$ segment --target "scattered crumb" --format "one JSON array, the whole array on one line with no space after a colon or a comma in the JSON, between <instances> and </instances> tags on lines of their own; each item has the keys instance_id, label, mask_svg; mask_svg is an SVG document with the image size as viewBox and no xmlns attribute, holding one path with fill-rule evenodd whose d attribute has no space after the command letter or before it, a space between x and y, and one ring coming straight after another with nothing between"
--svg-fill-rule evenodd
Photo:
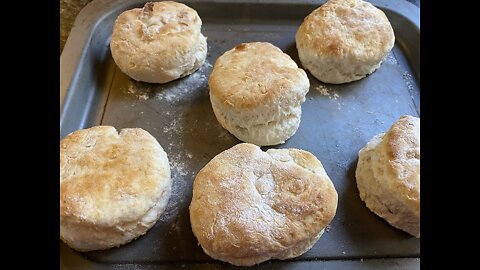
<instances>
[{"instance_id":1,"label":"scattered crumb","mask_svg":"<svg viewBox=\"0 0 480 270\"><path fill-rule=\"evenodd\" d=\"M409 90L413 90L414 88L413 78L411 74L407 71L405 71L402 75L407 87Z\"/></svg>"},{"instance_id":2,"label":"scattered crumb","mask_svg":"<svg viewBox=\"0 0 480 270\"><path fill-rule=\"evenodd\" d=\"M181 132L181 126L179 126L179 119L177 118L170 122L171 123L167 126L164 126L163 131L165 133L172 133L172 132L176 134L180 134Z\"/></svg>"},{"instance_id":3,"label":"scattered crumb","mask_svg":"<svg viewBox=\"0 0 480 270\"><path fill-rule=\"evenodd\" d=\"M320 92L323 96L329 96L330 94L328 90L328 88L326 88L326 87L322 85L318 85L315 89Z\"/></svg>"},{"instance_id":4,"label":"scattered crumb","mask_svg":"<svg viewBox=\"0 0 480 270\"><path fill-rule=\"evenodd\" d=\"M344 251L342 251L342 254L346 254L346 252Z\"/></svg>"},{"instance_id":5,"label":"scattered crumb","mask_svg":"<svg viewBox=\"0 0 480 270\"><path fill-rule=\"evenodd\" d=\"M363 262L363 258L362 259L361 257L360 262Z\"/></svg>"},{"instance_id":6,"label":"scattered crumb","mask_svg":"<svg viewBox=\"0 0 480 270\"><path fill-rule=\"evenodd\" d=\"M330 224L329 226L328 224L325 229L326 232L329 232L331 228Z\"/></svg>"},{"instance_id":7,"label":"scattered crumb","mask_svg":"<svg viewBox=\"0 0 480 270\"><path fill-rule=\"evenodd\" d=\"M190 153L187 153L187 157L190 159L194 156Z\"/></svg>"},{"instance_id":8,"label":"scattered crumb","mask_svg":"<svg viewBox=\"0 0 480 270\"><path fill-rule=\"evenodd\" d=\"M327 87L323 85L319 85L314 89L317 90L321 95L326 96L328 96L330 100L331 99L338 100L336 99L340 97L339 96L336 92L332 90L327 88Z\"/></svg>"},{"instance_id":9,"label":"scattered crumb","mask_svg":"<svg viewBox=\"0 0 480 270\"><path fill-rule=\"evenodd\" d=\"M178 154L174 155L169 155L170 167L171 167L172 175L178 176L185 176L189 174L188 168L187 167L185 163L181 161L182 159L181 154Z\"/></svg>"},{"instance_id":10,"label":"scattered crumb","mask_svg":"<svg viewBox=\"0 0 480 270\"><path fill-rule=\"evenodd\" d=\"M387 56L386 59L387 62L395 65L398 65L398 61L397 60L391 51L390 51Z\"/></svg>"},{"instance_id":11,"label":"scattered crumb","mask_svg":"<svg viewBox=\"0 0 480 270\"><path fill-rule=\"evenodd\" d=\"M137 98L138 100L143 101L147 100L149 98L148 94L144 89L140 89L134 85L134 82L132 82L128 87L127 92L128 94Z\"/></svg>"}]
</instances>

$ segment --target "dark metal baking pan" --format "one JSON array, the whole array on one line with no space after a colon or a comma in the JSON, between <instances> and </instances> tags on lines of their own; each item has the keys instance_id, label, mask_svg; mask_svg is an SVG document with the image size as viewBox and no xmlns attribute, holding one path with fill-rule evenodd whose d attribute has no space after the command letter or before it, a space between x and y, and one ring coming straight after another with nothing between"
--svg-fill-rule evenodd
<instances>
[{"instance_id":1,"label":"dark metal baking pan","mask_svg":"<svg viewBox=\"0 0 480 270\"><path fill-rule=\"evenodd\" d=\"M168 154L172 168L173 192L165 213L147 234L126 245L108 250L83 253L75 252L61 242L61 265L63 269L154 269L192 267L215 269L231 267L207 256L197 244L190 227L188 207L192 196L192 183L196 173L215 155L240 142L219 125L215 118L209 101L207 81L214 63L218 56L241 42L258 41L270 42L282 49L300 65L295 46L295 33L303 18L325 1L221 1L217 0L181 1L197 10L203 21L202 31L208 38L208 59L199 71L187 77L162 85L135 82L120 71L112 60L108 45L114 20L123 10L143 6L144 1L111 0L103 1L97 0L88 5L78 16L61 56L60 110L60 139L75 130L96 125L111 125L117 128L140 127L150 132L160 143ZM259 265L259 269L287 267L294 269L312 268L343 269L419 269L420 241L392 227L367 209L359 197L354 176L358 152L372 136L384 131L403 114L419 116L420 45L419 8L402 0L377 0L371 2L384 11L392 24L396 38L395 47L378 70L361 81L339 85L322 84L310 75L311 87L304 104L300 127L295 135L279 148L295 147L310 151L320 159L338 191L339 201L336 215L328 230L311 250L299 257L288 261L273 261Z\"/></svg>"}]
</instances>

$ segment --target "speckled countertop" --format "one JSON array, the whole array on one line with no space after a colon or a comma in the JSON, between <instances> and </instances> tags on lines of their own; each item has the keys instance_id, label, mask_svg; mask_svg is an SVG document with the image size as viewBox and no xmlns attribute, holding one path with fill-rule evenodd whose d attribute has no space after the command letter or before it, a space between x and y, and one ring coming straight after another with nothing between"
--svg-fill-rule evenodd
<instances>
[{"instance_id":1,"label":"speckled countertop","mask_svg":"<svg viewBox=\"0 0 480 270\"><path fill-rule=\"evenodd\" d=\"M60 0L60 51L63 51L63 48L66 41L70 32L70 30L73 25L75 19L77 15L83 7L93 0ZM420 0L405 0L412 3L419 7L420 7Z\"/></svg>"},{"instance_id":2,"label":"speckled countertop","mask_svg":"<svg viewBox=\"0 0 480 270\"><path fill-rule=\"evenodd\" d=\"M74 22L77 15L83 7L93 0L60 0L60 51L63 51L63 48Z\"/></svg>"}]
</instances>

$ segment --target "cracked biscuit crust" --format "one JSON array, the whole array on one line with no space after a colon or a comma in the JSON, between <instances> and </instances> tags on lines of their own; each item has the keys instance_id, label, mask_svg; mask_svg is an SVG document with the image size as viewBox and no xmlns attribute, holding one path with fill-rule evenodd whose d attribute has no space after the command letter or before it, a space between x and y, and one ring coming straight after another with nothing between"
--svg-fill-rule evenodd
<instances>
[{"instance_id":1,"label":"cracked biscuit crust","mask_svg":"<svg viewBox=\"0 0 480 270\"><path fill-rule=\"evenodd\" d=\"M71 247L80 251L85 251L106 249L124 244L143 234L154 225L164 210L170 197L172 181L170 174L170 167L166 153L154 137L144 130L139 128L127 128L117 132L113 126L97 126L87 129L79 130L68 135L60 143L60 237Z\"/></svg>"},{"instance_id":2,"label":"cracked biscuit crust","mask_svg":"<svg viewBox=\"0 0 480 270\"><path fill-rule=\"evenodd\" d=\"M214 158L199 172L194 181L193 198L190 207L190 217L193 231L204 251L213 258L241 266L257 264L272 258L279 259L286 259L298 256L309 250L316 242L335 215L338 199L336 190L319 160L309 152L296 149L271 149L265 152L255 145L244 143L235 146L221 153Z\"/></svg>"}]
</instances>

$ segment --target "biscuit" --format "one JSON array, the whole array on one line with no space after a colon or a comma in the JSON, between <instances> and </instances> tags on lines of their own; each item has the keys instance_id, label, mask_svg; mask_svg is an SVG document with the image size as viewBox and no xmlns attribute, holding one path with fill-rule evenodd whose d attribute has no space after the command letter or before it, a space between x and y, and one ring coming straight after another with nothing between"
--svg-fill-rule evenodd
<instances>
[{"instance_id":1,"label":"biscuit","mask_svg":"<svg viewBox=\"0 0 480 270\"><path fill-rule=\"evenodd\" d=\"M220 124L232 134L242 141L262 146L284 143L287 139L294 135L299 126L301 117L301 105L304 101L310 85L307 75L290 57L272 44L264 42L255 42L251 43L243 43L228 51L218 58L209 79L210 95L211 104L215 115Z\"/></svg>"},{"instance_id":2,"label":"biscuit","mask_svg":"<svg viewBox=\"0 0 480 270\"><path fill-rule=\"evenodd\" d=\"M145 3L145 7L128 10L119 15L114 24L110 46L113 59L119 68L127 75L135 80L153 83L165 83L188 75L196 71L204 62L207 52L207 42L201 31L202 21L195 10L183 4L171 1Z\"/></svg>"},{"instance_id":3,"label":"biscuit","mask_svg":"<svg viewBox=\"0 0 480 270\"><path fill-rule=\"evenodd\" d=\"M122 129L119 134L112 126L98 126L77 131L66 136L60 143L60 238L71 247L79 251L100 250L118 246L131 241L147 232L156 222L164 210L170 197L172 183L167 155L154 137L144 130L138 128Z\"/></svg>"},{"instance_id":4,"label":"biscuit","mask_svg":"<svg viewBox=\"0 0 480 270\"><path fill-rule=\"evenodd\" d=\"M405 115L395 122L387 132L374 136L365 147L359 151L359 158L356 173L356 180L361 199L371 211L384 219L393 226L406 232L416 237L420 237L420 119L416 117Z\"/></svg>"},{"instance_id":5,"label":"biscuit","mask_svg":"<svg viewBox=\"0 0 480 270\"><path fill-rule=\"evenodd\" d=\"M393 47L395 39L393 29L384 13L369 3L361 0L330 0L315 10L306 17L296 33L296 44L300 60L304 68L310 71L312 75L322 82L336 84L351 82L365 77L379 68L388 53Z\"/></svg>"},{"instance_id":6,"label":"biscuit","mask_svg":"<svg viewBox=\"0 0 480 270\"><path fill-rule=\"evenodd\" d=\"M338 196L333 184L326 173L320 161L309 152L297 149L270 149L264 153L258 146L247 143L241 143L217 155L198 173L194 181L192 201L190 205L190 218L193 232L206 254L214 258L239 266L248 266L260 263L270 259L287 259L299 256L307 251L315 244L335 215L337 206Z\"/></svg>"}]
</instances>

